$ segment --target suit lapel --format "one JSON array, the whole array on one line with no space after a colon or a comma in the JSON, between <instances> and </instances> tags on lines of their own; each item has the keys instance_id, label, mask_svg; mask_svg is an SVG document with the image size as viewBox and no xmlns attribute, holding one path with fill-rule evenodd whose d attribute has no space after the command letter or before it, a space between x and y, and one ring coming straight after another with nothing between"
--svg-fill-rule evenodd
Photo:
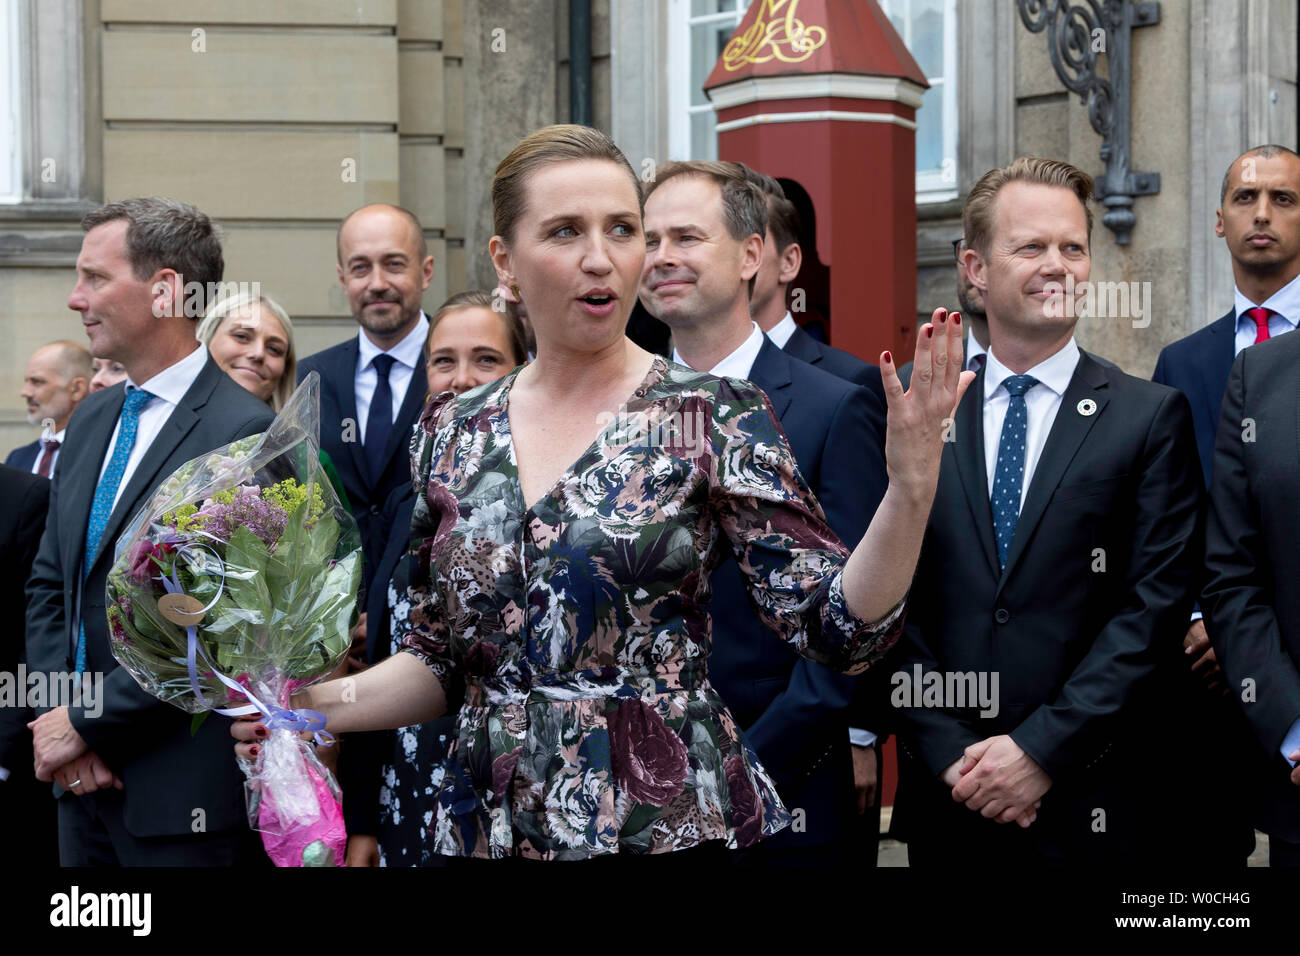
<instances>
[{"instance_id":1,"label":"suit lapel","mask_svg":"<svg viewBox=\"0 0 1300 956\"><path fill-rule=\"evenodd\" d=\"M178 403L149 447L126 485L121 492L104 530L95 564L106 556L112 556L116 539L123 525L139 507L141 498L159 483L161 470L199 420L198 412L206 403L222 372L209 355L198 377Z\"/></svg>"},{"instance_id":2,"label":"suit lapel","mask_svg":"<svg viewBox=\"0 0 1300 956\"><path fill-rule=\"evenodd\" d=\"M771 340L764 336L763 344L751 367L748 380L763 390L768 396L778 419L783 421L792 399L789 359Z\"/></svg>"},{"instance_id":3,"label":"suit lapel","mask_svg":"<svg viewBox=\"0 0 1300 956\"><path fill-rule=\"evenodd\" d=\"M84 559L85 540L90 513L101 469L108 454L109 444L125 401L125 389L119 385L113 398L98 409L93 420L85 420L78 423L85 427L77 429L78 443L65 451L78 457L66 460L61 472L67 487L60 489L60 548L64 569L80 568ZM75 516L76 520L64 521L63 516Z\"/></svg>"},{"instance_id":4,"label":"suit lapel","mask_svg":"<svg viewBox=\"0 0 1300 956\"><path fill-rule=\"evenodd\" d=\"M1033 475L1017 524L999 586L999 592L1018 561L1071 461L1096 422L1102 418L1109 399L1105 390L1108 383L1106 370L1085 352L1081 352L1078 365L1064 395ZM1086 416L1077 409L1082 399L1092 399L1096 404L1096 411Z\"/></svg>"},{"instance_id":5,"label":"suit lapel","mask_svg":"<svg viewBox=\"0 0 1300 956\"><path fill-rule=\"evenodd\" d=\"M1236 313L1234 309L1211 325L1212 349L1202 365L1203 384L1202 397L1209 420L1217 426L1222 401L1235 354Z\"/></svg>"},{"instance_id":6,"label":"suit lapel","mask_svg":"<svg viewBox=\"0 0 1300 956\"><path fill-rule=\"evenodd\" d=\"M983 431L984 373L982 368L964 396L954 424L956 439L945 452L953 456L984 556L994 577L998 577L1000 570L998 564L988 487Z\"/></svg>"},{"instance_id":7,"label":"suit lapel","mask_svg":"<svg viewBox=\"0 0 1300 956\"><path fill-rule=\"evenodd\" d=\"M823 356L818 348L815 340L801 328L796 328L785 345L783 351L795 358L814 365L820 362Z\"/></svg>"},{"instance_id":8,"label":"suit lapel","mask_svg":"<svg viewBox=\"0 0 1300 956\"><path fill-rule=\"evenodd\" d=\"M354 473L358 478L358 484L364 488L370 488L368 464L364 456L363 436L358 416L355 389L359 348L357 339L354 335L337 354L334 367L327 378L323 378L322 384L333 383L337 389L336 397L341 414L340 429L343 422L350 421L355 425L355 441L345 442Z\"/></svg>"},{"instance_id":9,"label":"suit lapel","mask_svg":"<svg viewBox=\"0 0 1300 956\"><path fill-rule=\"evenodd\" d=\"M396 421L386 446L383 459L385 471L399 451L410 444L412 429L417 420L425 398L428 392L428 381L421 361L417 366L411 378Z\"/></svg>"}]
</instances>

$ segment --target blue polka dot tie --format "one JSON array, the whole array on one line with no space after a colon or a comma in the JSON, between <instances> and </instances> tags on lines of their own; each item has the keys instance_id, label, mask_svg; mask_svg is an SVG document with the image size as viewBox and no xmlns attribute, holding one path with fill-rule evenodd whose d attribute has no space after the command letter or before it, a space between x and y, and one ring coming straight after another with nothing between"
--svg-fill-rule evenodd
<instances>
[{"instance_id":1,"label":"blue polka dot tie","mask_svg":"<svg viewBox=\"0 0 1300 956\"><path fill-rule=\"evenodd\" d=\"M115 499L136 439L140 412L154 396L143 389L133 388L128 391L121 413L117 439L108 464L96 488L87 528L82 569L83 583L99 551L100 541L112 512ZM86 669L86 633L83 621L80 626L75 662L76 673L79 677Z\"/></svg>"},{"instance_id":2,"label":"blue polka dot tie","mask_svg":"<svg viewBox=\"0 0 1300 956\"><path fill-rule=\"evenodd\" d=\"M1039 382L1030 375L1014 375L1002 382L1011 397L1002 428L991 496L991 503L996 541L1000 565L1004 567L1017 524L1021 500L1026 451L1027 411L1025 393Z\"/></svg>"}]
</instances>

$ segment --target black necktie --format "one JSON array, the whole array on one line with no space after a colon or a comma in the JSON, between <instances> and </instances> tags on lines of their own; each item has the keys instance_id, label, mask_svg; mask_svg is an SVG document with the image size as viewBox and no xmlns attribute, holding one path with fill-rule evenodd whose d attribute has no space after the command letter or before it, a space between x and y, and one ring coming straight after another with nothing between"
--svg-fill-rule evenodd
<instances>
[{"instance_id":1,"label":"black necktie","mask_svg":"<svg viewBox=\"0 0 1300 956\"><path fill-rule=\"evenodd\" d=\"M379 354L371 361L379 379L372 396L363 446L369 469L372 486L378 483L383 469L385 449L392 431L392 392L388 376L396 360L390 355Z\"/></svg>"}]
</instances>

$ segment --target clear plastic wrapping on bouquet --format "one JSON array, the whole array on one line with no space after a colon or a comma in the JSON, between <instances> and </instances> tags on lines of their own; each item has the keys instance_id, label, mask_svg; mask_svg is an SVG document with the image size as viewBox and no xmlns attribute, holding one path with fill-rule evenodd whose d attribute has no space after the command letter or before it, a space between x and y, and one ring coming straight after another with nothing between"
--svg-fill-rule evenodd
<instances>
[{"instance_id":1,"label":"clear plastic wrapping on bouquet","mask_svg":"<svg viewBox=\"0 0 1300 956\"><path fill-rule=\"evenodd\" d=\"M334 809L322 804L338 802L338 786L296 733L324 730L318 714L290 711L290 694L332 672L346 655L355 618L362 557L358 529L324 473L319 452L319 377L309 374L265 433L244 438L187 462L164 481L119 537L107 587L107 612L111 647L119 663L152 695L196 715L211 710L230 715L259 712L273 731L254 766L248 767L250 823L267 837L303 828L309 804L318 809L317 827L332 829ZM319 863L328 856L314 848L309 858Z\"/></svg>"}]
</instances>

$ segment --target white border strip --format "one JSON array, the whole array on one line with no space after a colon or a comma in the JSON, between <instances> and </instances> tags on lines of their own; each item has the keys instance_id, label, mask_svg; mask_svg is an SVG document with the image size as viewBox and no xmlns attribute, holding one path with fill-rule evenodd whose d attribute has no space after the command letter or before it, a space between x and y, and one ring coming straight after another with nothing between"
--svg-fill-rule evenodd
<instances>
[{"instance_id":1,"label":"white border strip","mask_svg":"<svg viewBox=\"0 0 1300 956\"><path fill-rule=\"evenodd\" d=\"M917 129L917 123L889 113L872 113L827 110L818 111L759 114L717 124L717 133L751 126L778 123L829 121L840 121L874 123L891 123L913 131Z\"/></svg>"},{"instance_id":2,"label":"white border strip","mask_svg":"<svg viewBox=\"0 0 1300 956\"><path fill-rule=\"evenodd\" d=\"M920 109L924 89L912 81L903 78L834 73L818 73L787 76L755 77L716 87L706 92L716 111L757 102L778 99L837 97L894 101Z\"/></svg>"}]
</instances>

